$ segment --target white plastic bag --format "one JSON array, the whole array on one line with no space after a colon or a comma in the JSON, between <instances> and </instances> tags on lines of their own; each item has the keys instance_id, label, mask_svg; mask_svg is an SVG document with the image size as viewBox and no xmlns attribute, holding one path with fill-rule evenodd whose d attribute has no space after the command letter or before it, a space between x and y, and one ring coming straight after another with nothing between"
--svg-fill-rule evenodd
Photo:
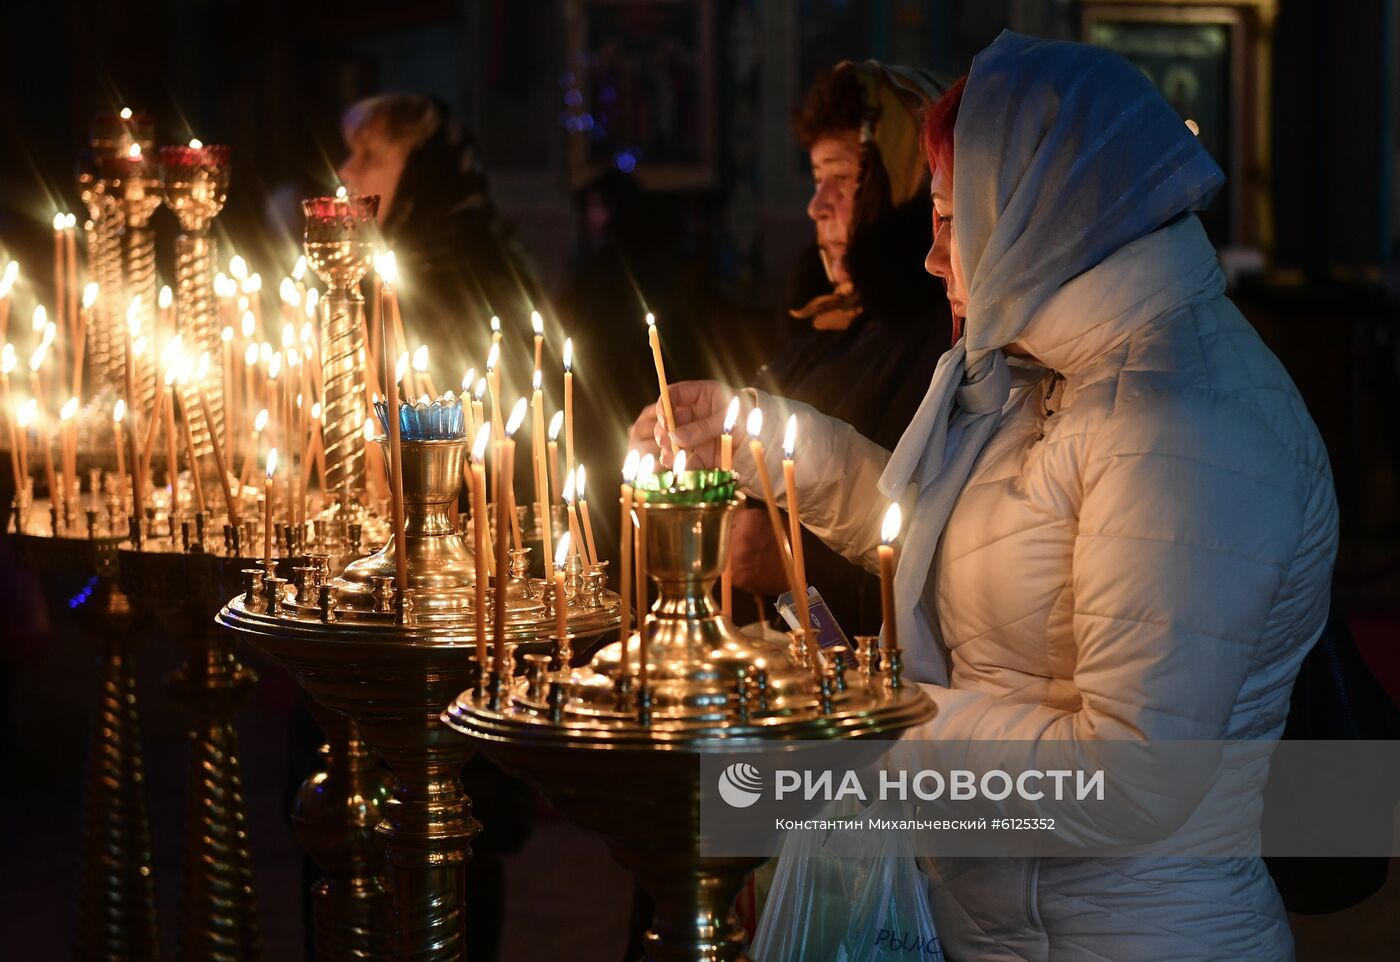
<instances>
[{"instance_id":1,"label":"white plastic bag","mask_svg":"<svg viewBox=\"0 0 1400 962\"><path fill-rule=\"evenodd\" d=\"M925 877L917 866L907 834L892 830L854 830L827 831L792 831L786 839L749 954L757 962L945 962L932 919ZM898 818L904 813L896 803L880 803L859 814L865 817ZM851 817L852 812L827 812L827 817Z\"/></svg>"}]
</instances>

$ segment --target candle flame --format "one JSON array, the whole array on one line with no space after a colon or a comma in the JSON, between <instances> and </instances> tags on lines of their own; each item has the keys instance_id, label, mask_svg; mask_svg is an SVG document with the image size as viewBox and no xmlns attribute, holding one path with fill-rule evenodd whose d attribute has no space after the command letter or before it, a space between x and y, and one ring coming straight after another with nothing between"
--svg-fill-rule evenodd
<instances>
[{"instance_id":1,"label":"candle flame","mask_svg":"<svg viewBox=\"0 0 1400 962\"><path fill-rule=\"evenodd\" d=\"M399 278L397 261L395 251L389 250L374 256L374 265L384 284L391 286L397 283Z\"/></svg>"},{"instance_id":2,"label":"candle flame","mask_svg":"<svg viewBox=\"0 0 1400 962\"><path fill-rule=\"evenodd\" d=\"M571 548L571 532L565 531L562 536L557 547L554 560L554 565L556 569L562 569L566 564Z\"/></svg>"},{"instance_id":3,"label":"candle flame","mask_svg":"<svg viewBox=\"0 0 1400 962\"><path fill-rule=\"evenodd\" d=\"M686 470L687 456L685 450L679 450L676 454L673 464L673 473L676 475L682 475Z\"/></svg>"},{"instance_id":4,"label":"candle flame","mask_svg":"<svg viewBox=\"0 0 1400 962\"><path fill-rule=\"evenodd\" d=\"M242 286L244 291L250 293L255 293L260 291L262 287L262 279L260 273L254 272L247 277Z\"/></svg>"},{"instance_id":5,"label":"candle flame","mask_svg":"<svg viewBox=\"0 0 1400 962\"><path fill-rule=\"evenodd\" d=\"M245 365L251 366L256 364L259 360L258 353L258 345L250 343L247 347L244 354Z\"/></svg>"},{"instance_id":6,"label":"candle flame","mask_svg":"<svg viewBox=\"0 0 1400 962\"><path fill-rule=\"evenodd\" d=\"M5 343L2 352L0 352L0 372L7 375L14 369L16 362L16 352L12 343Z\"/></svg>"},{"instance_id":7,"label":"candle flame","mask_svg":"<svg viewBox=\"0 0 1400 962\"><path fill-rule=\"evenodd\" d=\"M124 107L120 109L119 115L122 120L130 120L133 115L132 109L128 107Z\"/></svg>"},{"instance_id":8,"label":"candle flame","mask_svg":"<svg viewBox=\"0 0 1400 962\"><path fill-rule=\"evenodd\" d=\"M300 334L300 339L303 344L307 346L307 354L309 357L309 347L312 343L314 339L314 330L312 322L308 321L303 324Z\"/></svg>"},{"instance_id":9,"label":"candle flame","mask_svg":"<svg viewBox=\"0 0 1400 962\"><path fill-rule=\"evenodd\" d=\"M196 370L194 375L196 380L202 382L207 375L210 365L210 356L208 351L203 351L200 356Z\"/></svg>"},{"instance_id":10,"label":"candle flame","mask_svg":"<svg viewBox=\"0 0 1400 962\"><path fill-rule=\"evenodd\" d=\"M498 316L492 315L490 319L490 327L493 333L499 333L501 330L501 324Z\"/></svg>"},{"instance_id":11,"label":"candle flame","mask_svg":"<svg viewBox=\"0 0 1400 962\"><path fill-rule=\"evenodd\" d=\"M142 300L140 294L133 296L130 302L126 313L126 317L131 336L135 338L139 336L141 332L140 313Z\"/></svg>"},{"instance_id":12,"label":"candle flame","mask_svg":"<svg viewBox=\"0 0 1400 962\"><path fill-rule=\"evenodd\" d=\"M797 425L796 414L790 415L785 428L783 445L785 458L791 460L793 457L795 450L797 434Z\"/></svg>"},{"instance_id":13,"label":"candle flame","mask_svg":"<svg viewBox=\"0 0 1400 962\"><path fill-rule=\"evenodd\" d=\"M270 363L273 353L272 345L268 341L263 341L258 345L259 349L259 360L263 363Z\"/></svg>"},{"instance_id":14,"label":"candle flame","mask_svg":"<svg viewBox=\"0 0 1400 962\"><path fill-rule=\"evenodd\" d=\"M148 343L147 339L145 335L141 335L133 341L133 352L134 356L140 357L145 355L147 349Z\"/></svg>"},{"instance_id":15,"label":"candle flame","mask_svg":"<svg viewBox=\"0 0 1400 962\"><path fill-rule=\"evenodd\" d=\"M114 405L113 412L113 421L120 424L124 419L126 411L126 399L118 398Z\"/></svg>"},{"instance_id":16,"label":"candle flame","mask_svg":"<svg viewBox=\"0 0 1400 962\"><path fill-rule=\"evenodd\" d=\"M99 292L99 285L95 282L90 282L85 285L82 297L82 307L85 309L91 309L95 303Z\"/></svg>"},{"instance_id":17,"label":"candle flame","mask_svg":"<svg viewBox=\"0 0 1400 962\"><path fill-rule=\"evenodd\" d=\"M320 400L312 403L310 415L312 419L318 422L322 420L323 408Z\"/></svg>"},{"instance_id":18,"label":"candle flame","mask_svg":"<svg viewBox=\"0 0 1400 962\"><path fill-rule=\"evenodd\" d=\"M59 231L63 230L66 224L66 217L63 212L59 212L54 215L52 222L53 228L55 231Z\"/></svg>"},{"instance_id":19,"label":"candle flame","mask_svg":"<svg viewBox=\"0 0 1400 962\"><path fill-rule=\"evenodd\" d=\"M586 484L586 469L581 461L577 466L575 478L575 491L577 498L581 501L586 500L585 486Z\"/></svg>"},{"instance_id":20,"label":"candle flame","mask_svg":"<svg viewBox=\"0 0 1400 962\"><path fill-rule=\"evenodd\" d=\"M56 339L57 327L55 322L49 321L44 328L41 344L46 347L51 344Z\"/></svg>"},{"instance_id":21,"label":"candle flame","mask_svg":"<svg viewBox=\"0 0 1400 962\"><path fill-rule=\"evenodd\" d=\"M639 463L636 479L640 482L655 476L655 459L653 455L649 453L642 457Z\"/></svg>"},{"instance_id":22,"label":"candle flame","mask_svg":"<svg viewBox=\"0 0 1400 962\"><path fill-rule=\"evenodd\" d=\"M335 194L335 197L342 200L348 198L348 189L343 185L337 187Z\"/></svg>"},{"instance_id":23,"label":"candle flame","mask_svg":"<svg viewBox=\"0 0 1400 962\"><path fill-rule=\"evenodd\" d=\"M281 352L276 352L271 357L268 364L268 370L267 375L270 380L276 380L281 372L283 360L283 356Z\"/></svg>"},{"instance_id":24,"label":"candle flame","mask_svg":"<svg viewBox=\"0 0 1400 962\"><path fill-rule=\"evenodd\" d=\"M17 261L11 260L7 263L3 275L0 275L0 298L8 297L19 272L19 265Z\"/></svg>"},{"instance_id":25,"label":"candle flame","mask_svg":"<svg viewBox=\"0 0 1400 962\"><path fill-rule=\"evenodd\" d=\"M548 427L548 439L551 441L556 441L564 423L564 411L556 411L550 421Z\"/></svg>"},{"instance_id":26,"label":"candle flame","mask_svg":"<svg viewBox=\"0 0 1400 962\"><path fill-rule=\"evenodd\" d=\"M166 370L164 377L164 382L167 387L171 386L180 375L181 371L180 365L176 364L171 364Z\"/></svg>"},{"instance_id":27,"label":"candle flame","mask_svg":"<svg viewBox=\"0 0 1400 962\"><path fill-rule=\"evenodd\" d=\"M315 318L320 299L319 290L312 288L306 292L304 306L305 313L308 318Z\"/></svg>"},{"instance_id":28,"label":"candle flame","mask_svg":"<svg viewBox=\"0 0 1400 962\"><path fill-rule=\"evenodd\" d=\"M427 393L421 393L418 400L418 404L426 405L430 404L430 399Z\"/></svg>"},{"instance_id":29,"label":"candle flame","mask_svg":"<svg viewBox=\"0 0 1400 962\"><path fill-rule=\"evenodd\" d=\"M499 361L500 351L500 347L498 343L493 343L488 354L486 369L488 374L492 373Z\"/></svg>"},{"instance_id":30,"label":"candle flame","mask_svg":"<svg viewBox=\"0 0 1400 962\"><path fill-rule=\"evenodd\" d=\"M60 410L60 421L70 421L75 415L79 406L79 400L76 396L72 396L63 405Z\"/></svg>"},{"instance_id":31,"label":"candle flame","mask_svg":"<svg viewBox=\"0 0 1400 962\"><path fill-rule=\"evenodd\" d=\"M241 255L235 254L231 257L229 264L229 274L234 278L240 281L247 278L248 274L248 270L246 261Z\"/></svg>"},{"instance_id":32,"label":"candle flame","mask_svg":"<svg viewBox=\"0 0 1400 962\"><path fill-rule=\"evenodd\" d=\"M566 372L571 372L573 357L573 349L572 338L566 339L563 351L563 366Z\"/></svg>"},{"instance_id":33,"label":"candle flame","mask_svg":"<svg viewBox=\"0 0 1400 962\"><path fill-rule=\"evenodd\" d=\"M296 282L290 277L284 277L279 284L279 296L283 303L290 307L296 307L300 305L301 301L301 296L297 288Z\"/></svg>"},{"instance_id":34,"label":"candle flame","mask_svg":"<svg viewBox=\"0 0 1400 962\"><path fill-rule=\"evenodd\" d=\"M542 336L544 331L544 326L542 316L538 310L531 310L531 322L533 331L536 336Z\"/></svg>"},{"instance_id":35,"label":"candle flame","mask_svg":"<svg viewBox=\"0 0 1400 962\"><path fill-rule=\"evenodd\" d=\"M31 355L28 364L31 373L36 373L42 365L44 360L47 349L47 345L41 344Z\"/></svg>"},{"instance_id":36,"label":"candle flame","mask_svg":"<svg viewBox=\"0 0 1400 962\"><path fill-rule=\"evenodd\" d=\"M173 292L169 285L163 285L160 290L157 302L158 306L161 310L165 310L169 308L173 302Z\"/></svg>"},{"instance_id":37,"label":"candle flame","mask_svg":"<svg viewBox=\"0 0 1400 962\"><path fill-rule=\"evenodd\" d=\"M422 373L426 373L429 368L429 350L427 344L421 344L415 351L412 358L412 365L415 371Z\"/></svg>"},{"instance_id":38,"label":"candle flame","mask_svg":"<svg viewBox=\"0 0 1400 962\"><path fill-rule=\"evenodd\" d=\"M469 368L461 380L462 391L464 395L469 394L476 379L476 375L475 368Z\"/></svg>"},{"instance_id":39,"label":"candle flame","mask_svg":"<svg viewBox=\"0 0 1400 962\"><path fill-rule=\"evenodd\" d=\"M252 337L256 328L256 318L251 310L245 310L241 317L241 330L244 337Z\"/></svg>"},{"instance_id":40,"label":"candle flame","mask_svg":"<svg viewBox=\"0 0 1400 962\"><path fill-rule=\"evenodd\" d=\"M395 381L402 380L407 372L409 361L409 356L407 352L403 352L397 357L395 368Z\"/></svg>"},{"instance_id":41,"label":"candle flame","mask_svg":"<svg viewBox=\"0 0 1400 962\"><path fill-rule=\"evenodd\" d=\"M65 228L70 230L75 228L77 221L76 215L70 212L66 216Z\"/></svg>"},{"instance_id":42,"label":"candle flame","mask_svg":"<svg viewBox=\"0 0 1400 962\"><path fill-rule=\"evenodd\" d=\"M533 390L536 392L540 392L542 385L542 372L539 370L535 370L533 374Z\"/></svg>"},{"instance_id":43,"label":"candle flame","mask_svg":"<svg viewBox=\"0 0 1400 962\"><path fill-rule=\"evenodd\" d=\"M763 415L760 408L755 407L748 415L746 425L746 430L749 437L753 439L757 439L762 435Z\"/></svg>"},{"instance_id":44,"label":"candle flame","mask_svg":"<svg viewBox=\"0 0 1400 962\"><path fill-rule=\"evenodd\" d=\"M637 530L640 530L640 520L637 512L634 508L630 513L633 527Z\"/></svg>"},{"instance_id":45,"label":"candle flame","mask_svg":"<svg viewBox=\"0 0 1400 962\"><path fill-rule=\"evenodd\" d=\"M267 457L265 473L266 473L266 478L270 480L274 474L278 463L278 453L276 447L269 450Z\"/></svg>"},{"instance_id":46,"label":"candle flame","mask_svg":"<svg viewBox=\"0 0 1400 962\"><path fill-rule=\"evenodd\" d=\"M492 425L490 421L485 421L481 426L478 431L477 437L473 445L471 453L471 457L473 461L478 463L483 461L492 430Z\"/></svg>"},{"instance_id":47,"label":"candle flame","mask_svg":"<svg viewBox=\"0 0 1400 962\"><path fill-rule=\"evenodd\" d=\"M488 387L486 377L478 378L473 394L476 401L481 401L486 393Z\"/></svg>"},{"instance_id":48,"label":"candle flame","mask_svg":"<svg viewBox=\"0 0 1400 962\"><path fill-rule=\"evenodd\" d=\"M226 326L221 329L220 339L224 344L231 343L234 337L234 329L230 326Z\"/></svg>"},{"instance_id":49,"label":"candle flame","mask_svg":"<svg viewBox=\"0 0 1400 962\"><path fill-rule=\"evenodd\" d=\"M638 472L640 461L640 453L635 449L629 449L622 468L622 476L625 483L631 484L635 479Z\"/></svg>"},{"instance_id":50,"label":"candle flame","mask_svg":"<svg viewBox=\"0 0 1400 962\"><path fill-rule=\"evenodd\" d=\"M737 423L740 407L740 399L736 395L730 402L727 408L723 424L723 433L732 436L735 427Z\"/></svg>"},{"instance_id":51,"label":"candle flame","mask_svg":"<svg viewBox=\"0 0 1400 962\"><path fill-rule=\"evenodd\" d=\"M645 316L645 321L648 327L655 327L655 315L651 312L647 312Z\"/></svg>"},{"instance_id":52,"label":"candle flame","mask_svg":"<svg viewBox=\"0 0 1400 962\"><path fill-rule=\"evenodd\" d=\"M254 420L254 431L259 434L265 429L269 419L269 415L268 410L264 408L259 411Z\"/></svg>"},{"instance_id":53,"label":"candle flame","mask_svg":"<svg viewBox=\"0 0 1400 962\"><path fill-rule=\"evenodd\" d=\"M577 467L568 472L562 484L562 489L561 494L565 502L570 506L574 505L576 496L575 491Z\"/></svg>"},{"instance_id":54,"label":"candle flame","mask_svg":"<svg viewBox=\"0 0 1400 962\"><path fill-rule=\"evenodd\" d=\"M17 413L17 419L18 423L21 428L27 428L34 416L37 405L36 399L29 397L20 407Z\"/></svg>"},{"instance_id":55,"label":"candle flame","mask_svg":"<svg viewBox=\"0 0 1400 962\"><path fill-rule=\"evenodd\" d=\"M281 345L284 349L288 349L295 343L296 333L294 328L291 323L284 323L281 334Z\"/></svg>"},{"instance_id":56,"label":"candle flame","mask_svg":"<svg viewBox=\"0 0 1400 962\"><path fill-rule=\"evenodd\" d=\"M518 399L512 410L506 426L506 433L507 437L513 437L523 421L526 413L526 401L523 397Z\"/></svg>"},{"instance_id":57,"label":"candle flame","mask_svg":"<svg viewBox=\"0 0 1400 962\"><path fill-rule=\"evenodd\" d=\"M898 537L902 523L902 516L900 507L897 502L891 503L884 516L881 528L881 537L884 544L891 544Z\"/></svg>"},{"instance_id":58,"label":"candle flame","mask_svg":"<svg viewBox=\"0 0 1400 962\"><path fill-rule=\"evenodd\" d=\"M203 142L197 138L191 138L188 144L188 146L192 149L198 150L203 148Z\"/></svg>"},{"instance_id":59,"label":"candle flame","mask_svg":"<svg viewBox=\"0 0 1400 962\"><path fill-rule=\"evenodd\" d=\"M301 362L301 355L294 347L288 346L285 351L286 361L289 368L299 367Z\"/></svg>"},{"instance_id":60,"label":"candle flame","mask_svg":"<svg viewBox=\"0 0 1400 962\"><path fill-rule=\"evenodd\" d=\"M42 304L35 306L32 316L32 330L38 332L44 330L48 321L46 308Z\"/></svg>"},{"instance_id":61,"label":"candle flame","mask_svg":"<svg viewBox=\"0 0 1400 962\"><path fill-rule=\"evenodd\" d=\"M305 255L303 254L298 256L291 273L292 278L297 281L301 281L305 275L307 268L307 261Z\"/></svg>"},{"instance_id":62,"label":"candle flame","mask_svg":"<svg viewBox=\"0 0 1400 962\"><path fill-rule=\"evenodd\" d=\"M373 441L376 433L373 419L367 416L363 424L362 432L364 439L367 443Z\"/></svg>"},{"instance_id":63,"label":"candle flame","mask_svg":"<svg viewBox=\"0 0 1400 962\"><path fill-rule=\"evenodd\" d=\"M136 160L142 158L142 149L139 143L132 143L128 149L127 155L129 159Z\"/></svg>"}]
</instances>

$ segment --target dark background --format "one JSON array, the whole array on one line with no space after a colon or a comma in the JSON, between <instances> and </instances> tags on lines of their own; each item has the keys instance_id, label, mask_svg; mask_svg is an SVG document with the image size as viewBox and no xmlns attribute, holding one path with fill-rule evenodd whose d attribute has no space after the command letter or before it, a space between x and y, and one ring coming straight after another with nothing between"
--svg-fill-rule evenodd
<instances>
[{"instance_id":1,"label":"dark background","mask_svg":"<svg viewBox=\"0 0 1400 962\"><path fill-rule=\"evenodd\" d=\"M234 147L234 182L218 229L274 286L296 254L300 222L273 213L289 199L326 191L343 156L337 118L356 99L385 89L433 93L479 138L497 204L522 232L551 291L559 293L578 258L579 220L572 193L566 99L577 62L568 15L590 4L518 0L303 3L129 0L125 3L7 3L0 15L0 258L15 256L42 279L51 251L50 221L56 208L78 210L74 161L93 114L130 105L157 118L159 144L199 138ZM1336 585L1364 653L1392 692L1400 692L1400 537L1396 371L1397 137L1400 129L1396 74L1400 16L1395 0L1279 0L1273 51L1271 185L1276 240L1265 273L1238 282L1234 296L1293 374L1329 443L1342 508L1343 540ZM707 91L716 131L703 185L649 190L657 256L675 267L669 282L693 308L686 337L701 348L673 357L673 378L715 372L742 379L772 345L775 326L768 323L793 256L811 235L803 211L809 184L786 122L813 73L845 57L872 57L959 73L1004 26L1048 36L1079 37L1080 4L1053 0L714 0ZM6 802L0 953L56 959L65 953L71 920L77 796L94 673L86 637L61 614L73 586L46 585L51 615L35 628L4 625ZM263 665L264 684L245 713L245 761L269 959L295 958L300 945L298 854L284 819L285 723L294 688L274 666ZM539 916L538 898L568 907L557 930L615 932L627 915L626 881L591 841L546 816L535 844L512 865L509 913L516 922ZM167 943L174 935L182 744L178 716L159 686L160 671L179 660L173 641L157 636L143 652L138 681L145 699L159 880ZM1397 883L1347 914L1298 921L1300 959L1383 957L1396 943ZM640 324L614 356L595 362L616 377L651 377ZM18 291L12 330L25 328L25 297L50 300L43 287ZM520 941L509 959L563 957ZM174 222L164 210L155 219L167 259Z\"/></svg>"}]
</instances>

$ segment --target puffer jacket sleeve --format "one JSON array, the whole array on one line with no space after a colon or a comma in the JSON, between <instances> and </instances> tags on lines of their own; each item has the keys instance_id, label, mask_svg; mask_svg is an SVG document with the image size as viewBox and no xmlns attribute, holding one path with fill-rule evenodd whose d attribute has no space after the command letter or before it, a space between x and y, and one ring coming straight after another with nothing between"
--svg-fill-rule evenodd
<instances>
[{"instance_id":1,"label":"puffer jacket sleeve","mask_svg":"<svg viewBox=\"0 0 1400 962\"><path fill-rule=\"evenodd\" d=\"M755 390L756 403L764 412L763 442L766 465L775 490L775 504L787 509L782 470L782 434L789 416L797 414L798 432L794 463L802 525L846 559L871 571L877 571L880 525L887 505L876 485L891 454L846 423L823 414L810 406ZM734 465L747 495L763 498L748 444L735 445Z\"/></svg>"},{"instance_id":2,"label":"puffer jacket sleeve","mask_svg":"<svg viewBox=\"0 0 1400 962\"><path fill-rule=\"evenodd\" d=\"M1300 558L1309 486L1315 484L1288 447L1253 410L1236 401L1219 399L1202 389L1122 404L1083 440L1078 458L1080 506L1069 584L1073 594L1074 683L1081 701L1075 711L1012 701L996 694L925 686L939 708L934 719L911 734L943 765L955 765L950 741L991 739L1018 742L1016 763L1040 769L1100 769L1106 741L1137 743L1221 739L1250 671L1281 671L1321 624L1282 624L1274 610L1325 614L1325 604L1280 605L1298 565L1331 564L1331 558ZM1112 786L1123 804L1075 807L1056 829L1061 838L1091 844L1151 842L1165 837L1192 815L1213 775L1198 765L1181 770L1170 766L1134 766L1131 782ZM1034 804L1013 795L997 805L1006 816L1034 816Z\"/></svg>"}]
</instances>

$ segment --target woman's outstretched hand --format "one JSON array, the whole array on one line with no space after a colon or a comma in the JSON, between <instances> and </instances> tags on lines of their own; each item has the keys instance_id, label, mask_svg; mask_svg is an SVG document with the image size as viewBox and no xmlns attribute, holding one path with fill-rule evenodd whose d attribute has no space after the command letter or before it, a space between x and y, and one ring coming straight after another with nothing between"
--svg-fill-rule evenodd
<instances>
[{"instance_id":1,"label":"woman's outstretched hand","mask_svg":"<svg viewBox=\"0 0 1400 962\"><path fill-rule=\"evenodd\" d=\"M672 442L686 452L689 465L713 469L718 464L719 440L727 407L734 394L730 388L716 381L687 381L669 385L669 394L676 425L666 425L663 411L659 402L643 409L629 431L629 443L643 454L652 453L668 468L674 461Z\"/></svg>"}]
</instances>

